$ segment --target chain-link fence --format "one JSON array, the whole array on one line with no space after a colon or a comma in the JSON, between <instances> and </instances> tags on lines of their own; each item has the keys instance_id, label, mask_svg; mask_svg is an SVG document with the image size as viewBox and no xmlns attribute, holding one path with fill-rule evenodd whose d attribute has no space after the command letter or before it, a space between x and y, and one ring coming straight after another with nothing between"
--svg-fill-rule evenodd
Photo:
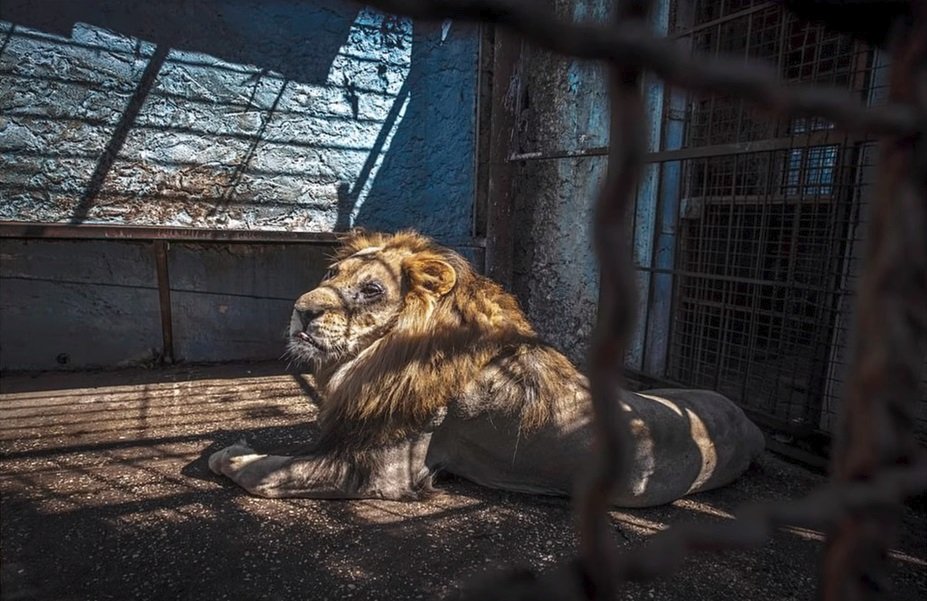
<instances>
[{"instance_id":1,"label":"chain-link fence","mask_svg":"<svg viewBox=\"0 0 927 601\"><path fill-rule=\"evenodd\" d=\"M912 415L917 399L927 325L927 150L922 139L927 117L923 104L927 98L927 3L918 0L909 4L857 2L851 11L819 9L828 2L808 2L805 10L849 32L849 38L812 40L816 47L828 47L834 64L827 77L806 78L821 85L785 85L777 72L721 52L691 54L670 40L652 35L646 21L650 3L644 0L621 0L612 26L566 22L533 2L511 0L375 0L370 5L416 18L477 20L494 23L539 46L577 58L604 61L611 65L609 171L595 210L595 246L601 266L601 301L589 364L600 454L578 506L581 541L578 558L547 574L512 573L479 593L480 598L561 598L571 595L598 599L613 598L622 580L651 578L674 571L689 552L748 548L763 545L775 528L786 524L827 529L829 533L819 585L820 597L830 600L865 599L877 592L898 504L927 486L927 462L914 437ZM736 117L710 107L692 118L717 118L719 123L693 124L692 134L741 136L746 129L742 103L767 111L795 127L798 123L817 131L822 123L847 135L877 136L882 145L863 272L857 297L854 353L848 369L832 464L833 480L806 498L783 504L744 507L738 519L724 524L677 527L652 537L643 548L622 552L613 544L607 512L608 490L623 477L631 436L615 399L633 316L635 282L624 232L646 145L640 88L641 72L651 71L668 83L737 105ZM771 148L767 159L787 175L783 195L834 196L839 186L822 181L824 171L838 169L841 142L827 143L798 153ZM851 72L859 37L887 43L892 59L887 75L887 103L870 108L840 87L839 70ZM788 231L802 244L818 244L836 218L816 204L810 216ZM745 161L716 165L706 158L692 184L707 189L737 169L763 169ZM748 206L738 220L759 219L754 227L768 236L778 235L777 224L752 216ZM820 63L796 57L793 66L797 75L822 73ZM783 24L766 25L759 14L756 28L788 34ZM724 221L725 213L703 205L707 220ZM769 340L779 337L784 324L769 329ZM697 301L707 298L701 288L690 295ZM761 328L762 311L748 328ZM741 254L752 255L758 250L744 247ZM676 362L677 369L690 369L685 362ZM695 257L714 257L709 250ZM764 294L760 282L753 294Z\"/></svg>"}]
</instances>

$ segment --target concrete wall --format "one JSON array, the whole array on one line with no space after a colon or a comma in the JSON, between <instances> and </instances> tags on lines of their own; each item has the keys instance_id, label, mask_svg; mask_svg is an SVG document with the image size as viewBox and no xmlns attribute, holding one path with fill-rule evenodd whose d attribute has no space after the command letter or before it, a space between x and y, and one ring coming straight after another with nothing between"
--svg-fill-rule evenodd
<instances>
[{"instance_id":1,"label":"concrete wall","mask_svg":"<svg viewBox=\"0 0 927 601\"><path fill-rule=\"evenodd\" d=\"M607 160L604 156L522 161L516 166L513 179L517 233L515 248L515 289L540 332L580 365L584 363L596 317L599 289L598 264L592 248L592 210L605 177ZM607 146L609 138L607 72L602 65L565 58L525 46L518 75L519 99L519 120L516 150L521 153L560 154ZM655 235L666 233L659 229L657 210L660 173L654 165L646 165L640 178L639 192L627 233L636 266L649 266ZM627 365L639 369L643 358L650 281L645 272L637 272L637 319L628 348ZM665 91L659 79L648 75L643 84L650 150L658 150L665 133L661 131ZM614 2L609 0L553 0L560 17L577 21L607 22ZM666 31L669 2L656 2L651 21L656 31ZM668 308L671 291L667 288L660 293Z\"/></svg>"},{"instance_id":2,"label":"concrete wall","mask_svg":"<svg viewBox=\"0 0 927 601\"><path fill-rule=\"evenodd\" d=\"M606 157L523 161L516 166L513 178L516 225L514 287L524 307L542 335L580 365L584 362L590 333L595 323L598 294L598 268L592 248L591 211L605 174ZM608 106L604 67L592 63L568 59L525 46L520 71L518 152L570 151L603 146L608 142ZM556 7L561 16L581 20L601 20L606 18L610 2L606 0L556 0Z\"/></svg>"},{"instance_id":3,"label":"concrete wall","mask_svg":"<svg viewBox=\"0 0 927 601\"><path fill-rule=\"evenodd\" d=\"M158 292L152 244L147 242L79 240L72 241L18 240L0 240L0 370L74 369L156 364L163 351ZM301 244L171 243L169 250L171 302L175 357L180 361L200 362L277 359L284 351L284 338L294 299L317 283L326 270L329 247Z\"/></svg>"},{"instance_id":4,"label":"concrete wall","mask_svg":"<svg viewBox=\"0 0 927 601\"><path fill-rule=\"evenodd\" d=\"M327 269L330 248L297 244L174 244L170 246L169 255L175 354L178 360L201 362L228 360L275 359L281 356L294 301L299 295L315 287Z\"/></svg>"},{"instance_id":5,"label":"concrete wall","mask_svg":"<svg viewBox=\"0 0 927 601\"><path fill-rule=\"evenodd\" d=\"M480 261L473 239L475 114L478 41L476 26L457 23L422 24L381 14L354 3L337 0L170 0L153 4L118 0L3 0L0 13L0 220L40 222L186 226L199 228L319 231L343 230L355 225L388 230L414 226ZM153 256L149 242L2 240L0 272L0 369L76 368L150 362L162 349ZM281 337L293 299L316 283L325 268L325 248L304 245L172 244L169 255L176 357L193 362L275 358L282 353Z\"/></svg>"},{"instance_id":6,"label":"concrete wall","mask_svg":"<svg viewBox=\"0 0 927 601\"><path fill-rule=\"evenodd\" d=\"M451 244L469 243L474 190L473 159L477 39L475 27L458 23L416 24L338 0L251 0L139 3L116 0L4 0L0 15L0 159L0 219L51 222L76 220L97 223L177 225L218 228L333 230L356 224L386 229L415 225Z\"/></svg>"},{"instance_id":7,"label":"concrete wall","mask_svg":"<svg viewBox=\"0 0 927 601\"><path fill-rule=\"evenodd\" d=\"M142 242L0 240L0 369L65 369L95 365L116 366L149 362L158 356L162 347L156 278L150 245Z\"/></svg>"}]
</instances>

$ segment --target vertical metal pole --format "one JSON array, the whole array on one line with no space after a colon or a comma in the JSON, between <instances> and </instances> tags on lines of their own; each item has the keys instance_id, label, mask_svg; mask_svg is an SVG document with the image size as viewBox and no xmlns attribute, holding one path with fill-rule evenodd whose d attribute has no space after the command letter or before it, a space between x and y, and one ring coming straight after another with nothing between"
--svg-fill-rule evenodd
<instances>
[{"instance_id":1,"label":"vertical metal pole","mask_svg":"<svg viewBox=\"0 0 927 601\"><path fill-rule=\"evenodd\" d=\"M477 95L475 121L476 125L476 134L474 172L475 189L472 231L474 237L486 240L488 189L491 153L493 80L496 27L488 23L480 22L479 29L477 72ZM485 247L483 260L485 264Z\"/></svg>"},{"instance_id":2,"label":"vertical metal pole","mask_svg":"<svg viewBox=\"0 0 927 601\"><path fill-rule=\"evenodd\" d=\"M159 301L162 336L162 352L161 359L162 363L173 364L174 360L171 302L168 263L168 242L164 240L156 240L153 244L158 285Z\"/></svg>"},{"instance_id":3,"label":"vertical metal pole","mask_svg":"<svg viewBox=\"0 0 927 601\"><path fill-rule=\"evenodd\" d=\"M518 67L521 56L521 40L514 34L502 29L496 29L492 82L489 180L487 197L486 252L486 274L511 290L513 268L514 238L511 176L512 166L507 159L515 150L516 117L518 109L520 85Z\"/></svg>"}]
</instances>

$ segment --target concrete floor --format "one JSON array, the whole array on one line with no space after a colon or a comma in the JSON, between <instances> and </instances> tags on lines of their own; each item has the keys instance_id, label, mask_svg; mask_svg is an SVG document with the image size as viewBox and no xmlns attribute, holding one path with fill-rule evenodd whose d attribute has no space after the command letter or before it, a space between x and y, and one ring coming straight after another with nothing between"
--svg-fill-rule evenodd
<instances>
[{"instance_id":1,"label":"concrete floor","mask_svg":"<svg viewBox=\"0 0 927 601\"><path fill-rule=\"evenodd\" d=\"M442 483L445 494L426 502L267 500L252 498L207 471L205 455L245 435L258 449L297 448L312 436L315 412L308 383L300 377L280 373L278 366L249 365L148 371L10 376L0 380L0 492L2 496L2 599L210 599L422 599L455 596L464 585L504 566L517 565L543 569L570 555L575 543L570 505L564 500L489 491L456 479ZM751 552L697 556L670 579L628 586L621 594L626 599L813 599L822 534L796 529L781 533L764 548ZM742 502L786 499L804 494L821 481L820 476L768 454L734 485L658 508L612 513L622 545L634 545L653 533L677 522L726 520ZM922 500L905 509L899 544L892 554L888 599L927 599L927 520Z\"/></svg>"}]
</instances>

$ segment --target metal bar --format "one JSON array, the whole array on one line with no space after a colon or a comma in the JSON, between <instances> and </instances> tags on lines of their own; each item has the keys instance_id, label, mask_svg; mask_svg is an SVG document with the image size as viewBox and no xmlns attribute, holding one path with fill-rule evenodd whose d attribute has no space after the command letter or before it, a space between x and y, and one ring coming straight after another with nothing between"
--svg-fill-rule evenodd
<instances>
[{"instance_id":1,"label":"metal bar","mask_svg":"<svg viewBox=\"0 0 927 601\"><path fill-rule=\"evenodd\" d=\"M683 299L680 304L692 308L714 308L722 311L726 309L730 309L731 305L726 301L716 301L708 299ZM750 310L751 315L771 317L777 317L781 316L781 312L759 308ZM818 319L814 317L795 316L791 319L795 322L811 327L819 323ZM741 312L747 312L747 307L739 308ZM731 284L730 280L722 282L725 284Z\"/></svg>"},{"instance_id":2,"label":"metal bar","mask_svg":"<svg viewBox=\"0 0 927 601\"><path fill-rule=\"evenodd\" d=\"M775 174L774 161L769 160L766 166L766 178L765 193L760 204L761 208L758 221L759 239L757 243L757 252L750 270L756 281L754 285L749 306L755 315L760 311L760 289L764 281L761 277L765 250L767 248L769 229L768 225L770 217L769 207L770 193L774 185L773 180ZM743 378L740 399L745 401L752 374L758 341L759 320L755 317L750 320L747 345L749 359L743 373Z\"/></svg>"},{"instance_id":3,"label":"metal bar","mask_svg":"<svg viewBox=\"0 0 927 601\"><path fill-rule=\"evenodd\" d=\"M539 151L513 154L505 159L510 162L537 160L544 160L606 156L609 151L608 147L592 147L594 148L571 150L557 150L546 152Z\"/></svg>"},{"instance_id":4,"label":"metal bar","mask_svg":"<svg viewBox=\"0 0 927 601\"><path fill-rule=\"evenodd\" d=\"M475 158L474 163L474 175L475 187L472 231L473 237L484 238L487 230L487 213L491 154L493 81L493 72L495 48L495 26L481 22L479 29L477 68L477 100L475 109L476 141L474 145Z\"/></svg>"},{"instance_id":5,"label":"metal bar","mask_svg":"<svg viewBox=\"0 0 927 601\"><path fill-rule=\"evenodd\" d=\"M710 273L691 270L664 268L641 266L635 266L633 270L699 278L704 278L722 282L727 282L773 286L785 286L780 280L767 280L742 276L733 276ZM818 286L796 282L788 287L799 290L818 292L827 292L829 288L825 285Z\"/></svg>"},{"instance_id":6,"label":"metal bar","mask_svg":"<svg viewBox=\"0 0 927 601\"><path fill-rule=\"evenodd\" d=\"M690 340L694 340L695 350L688 359L692 373L697 374L699 367L698 363L706 357L703 351L706 340L705 331L708 312L700 310L694 319L690 331ZM694 237L697 242L697 253L695 259L695 265L705 267L708 263L710 254L707 247L705 230L706 220L702 219L698 223L698 235ZM709 278L696 279L695 285L690 287L690 295L701 302L706 298L709 285ZM703 190L709 186L709 161L702 159L703 179Z\"/></svg>"},{"instance_id":7,"label":"metal bar","mask_svg":"<svg viewBox=\"0 0 927 601\"><path fill-rule=\"evenodd\" d=\"M487 275L511 289L514 257L514 228L512 210L512 167L505 158L516 149L515 132L521 85L519 69L522 41L510 32L499 29L496 33L493 61L491 117L490 154L486 217L486 253L485 258Z\"/></svg>"},{"instance_id":8,"label":"metal bar","mask_svg":"<svg viewBox=\"0 0 927 601\"><path fill-rule=\"evenodd\" d=\"M40 223L9 221L0 221L0 238L53 239L98 239L121 240L158 240L200 242L259 243L298 243L337 244L339 238L338 234L327 232L316 232L237 230L210 230L195 228L147 226L81 225Z\"/></svg>"},{"instance_id":9,"label":"metal bar","mask_svg":"<svg viewBox=\"0 0 927 601\"><path fill-rule=\"evenodd\" d=\"M723 282L721 308L719 319L718 346L713 387L715 391L720 391L722 373L726 363L726 353L732 333L730 331L734 305L731 301L733 294L733 282ZM734 241L734 232L739 230L735 225L735 219L742 218L743 213L735 213L735 204L731 203L728 210L729 227L727 229L727 237L725 244L724 264L722 268L722 273L729 274L731 269ZM737 179L739 160L735 155L732 170L730 197L737 197Z\"/></svg>"},{"instance_id":10,"label":"metal bar","mask_svg":"<svg viewBox=\"0 0 927 601\"><path fill-rule=\"evenodd\" d=\"M153 245L158 286L160 315L162 331L162 350L161 359L162 363L171 364L175 362L173 343L172 313L168 261L168 242L164 240L154 240Z\"/></svg>"},{"instance_id":11,"label":"metal bar","mask_svg":"<svg viewBox=\"0 0 927 601\"><path fill-rule=\"evenodd\" d=\"M636 263L652 264L659 234L660 210L665 166L657 163L643 168L631 218L632 260ZM648 137L647 151L657 151L662 147L664 138L663 125L668 122L666 118L667 112L668 88L660 81L652 76L645 79L643 84L645 111L647 117ZM648 309L654 284L651 274L634 274L647 276L637 279L638 299L637 313L640 317L633 331L632 337L628 344L628 362L643 367L648 351L647 333L650 326L651 313ZM655 32L665 34L669 27L670 6L667 1L656 6L650 19L651 26Z\"/></svg>"},{"instance_id":12,"label":"metal bar","mask_svg":"<svg viewBox=\"0 0 927 601\"><path fill-rule=\"evenodd\" d=\"M735 143L729 143L664 150L648 153L644 157L644 163L663 162L776 151L794 148L799 144L803 146L813 146L833 144L835 139L847 136L846 132L835 130L823 130L801 135ZM512 162L538 160L549 160L603 156L608 152L608 147L594 147L585 149L571 150L557 150L546 152L533 152L513 154L506 159ZM862 140L861 136L847 138L852 141Z\"/></svg>"},{"instance_id":13,"label":"metal bar","mask_svg":"<svg viewBox=\"0 0 927 601\"><path fill-rule=\"evenodd\" d=\"M676 269L681 263L681 252L684 244L683 233L680 228L680 199L692 196L692 180L684 175L691 173L693 164L681 161L670 162L664 166L664 173L669 168L675 177L674 190L667 188L664 206L662 234L667 235L668 251L655 256L654 266L665 269ZM678 361L674 361L673 347L682 336L675 317L681 293L682 277L668 276L668 304L664 300L660 322L665 327L653 335L663 334L662 357L648 367L665 376L678 366ZM671 122L667 128L668 134L671 130L674 134L667 137L663 150L678 150L686 145L687 115L691 100L688 91L675 88L672 92L670 111ZM694 21L694 5L689 2L676 4L677 11L675 23L692 25ZM686 55L692 55L694 37L690 37L686 43L675 42Z\"/></svg>"},{"instance_id":14,"label":"metal bar","mask_svg":"<svg viewBox=\"0 0 927 601\"><path fill-rule=\"evenodd\" d=\"M775 194L740 195L734 198L722 195L683 197L683 201L691 207L696 207L700 205L708 205L727 206L731 204L736 205L787 205L801 203L804 199L802 194L791 194L786 192ZM822 195L814 197L814 203L823 205L840 202L841 198L833 195ZM794 150L800 150L805 148L800 146Z\"/></svg>"},{"instance_id":15,"label":"metal bar","mask_svg":"<svg viewBox=\"0 0 927 601\"><path fill-rule=\"evenodd\" d=\"M679 200L681 195L680 176L682 169L682 163L670 161L660 164L657 206L649 267L671 269L675 267L678 228ZM660 273L655 277L649 279L648 305L645 309L646 321L644 328L644 348L642 352L642 366L653 373L663 374L666 370L671 328L672 302L675 278ZM683 113L687 101L684 94L664 87L668 95L664 115L665 120L663 148L676 149L682 145L685 127L683 121L677 117Z\"/></svg>"},{"instance_id":16,"label":"metal bar","mask_svg":"<svg viewBox=\"0 0 927 601\"><path fill-rule=\"evenodd\" d=\"M917 136L899 136L883 140L876 204L873 209L865 267L857 304L856 343L837 434L832 469L834 484L857 483L874 486L876 481L894 466L915 464L920 452L913 433L914 413L927 333L927 246L924 236L927 226L927 147L922 133ZM886 555L897 529L902 500L896 497L862 512L843 516L827 540L820 585L821 598L825 601L873 599L884 577ZM889 88L890 100L917 103L924 114L925 63L927 59L927 2L914 2L915 23L894 42Z\"/></svg>"},{"instance_id":17,"label":"metal bar","mask_svg":"<svg viewBox=\"0 0 927 601\"><path fill-rule=\"evenodd\" d=\"M828 290L824 297L826 305L819 314L822 318L816 326L814 359L817 363L812 375L820 379L813 388L808 386L812 401L804 407L804 419L810 423L821 424L824 411L828 403L829 388L838 345L838 323L841 317L841 306L844 300L840 292L840 283L844 267L844 256L843 243L846 239L848 215L858 201L854 193L852 165L858 161L861 146L844 143L839 144L834 167L833 192L840 201L827 208L827 225L824 254L828 259L823 282ZM815 213L823 207L815 205Z\"/></svg>"},{"instance_id":18,"label":"metal bar","mask_svg":"<svg viewBox=\"0 0 927 601\"><path fill-rule=\"evenodd\" d=\"M785 204L779 206L782 212L783 223L788 222L789 233L788 256L786 260L784 280L779 283L787 298L791 297L793 286L797 283L795 279L799 234L799 228L802 211L806 198L806 185L809 163L811 159L807 148L801 148L800 159L796 185L798 197L796 202L792 204L794 211L790 215ZM776 361L774 382L777 393L772 398L772 411L776 411L783 407L787 418L796 392L794 385L796 366L795 361L790 361L787 371L783 373L787 366L785 361ZM790 327L790 303L784 300L778 318L778 333L775 337L777 344L776 356L787 357L791 355L788 344L793 341L789 339L794 337L794 330ZM783 378L790 381L790 385L783 390ZM785 399L782 398L785 390L787 395ZM802 49L806 47L808 43L804 43Z\"/></svg>"}]
</instances>

